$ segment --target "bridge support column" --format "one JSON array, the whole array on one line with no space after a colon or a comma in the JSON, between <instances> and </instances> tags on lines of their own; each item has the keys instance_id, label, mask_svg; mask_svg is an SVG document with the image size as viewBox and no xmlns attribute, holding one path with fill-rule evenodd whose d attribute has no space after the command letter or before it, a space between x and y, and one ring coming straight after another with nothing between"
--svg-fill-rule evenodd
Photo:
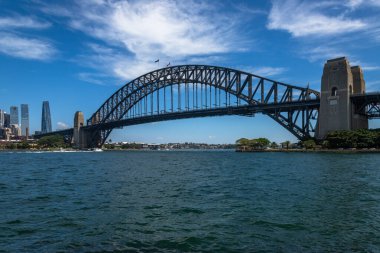
<instances>
[{"instance_id":1,"label":"bridge support column","mask_svg":"<svg viewBox=\"0 0 380 253\"><path fill-rule=\"evenodd\" d=\"M95 132L97 133L96 135L93 131L87 130L84 127L84 116L82 112L78 111L75 114L74 119L74 123L73 136L72 143L75 148L82 149L94 148L97 147L99 141L93 141L94 139L99 140L100 138L100 132Z\"/></svg>"},{"instance_id":2,"label":"bridge support column","mask_svg":"<svg viewBox=\"0 0 380 253\"><path fill-rule=\"evenodd\" d=\"M83 128L84 124L84 116L82 112L78 111L75 113L74 120L73 140L73 145L75 148L82 149L89 148L89 141L91 137L91 133L87 131Z\"/></svg>"},{"instance_id":3,"label":"bridge support column","mask_svg":"<svg viewBox=\"0 0 380 253\"><path fill-rule=\"evenodd\" d=\"M364 94L365 92L365 83L363 75L363 72L360 66L354 66L350 68L353 76L353 94ZM353 104L352 104L351 108L352 112L352 129L368 129L368 119L366 115L365 114L365 108L362 109L362 111L355 111L355 108Z\"/></svg>"},{"instance_id":4,"label":"bridge support column","mask_svg":"<svg viewBox=\"0 0 380 253\"><path fill-rule=\"evenodd\" d=\"M319 113L317 138L321 139L325 138L328 132L338 130L352 130L362 128L368 128L368 121L366 117L355 113L356 113L350 98L351 94L364 93L365 91L365 85L361 68L358 66L351 68L348 60L344 57L341 58L333 59L327 61L324 67L321 83L320 108Z\"/></svg>"}]
</instances>

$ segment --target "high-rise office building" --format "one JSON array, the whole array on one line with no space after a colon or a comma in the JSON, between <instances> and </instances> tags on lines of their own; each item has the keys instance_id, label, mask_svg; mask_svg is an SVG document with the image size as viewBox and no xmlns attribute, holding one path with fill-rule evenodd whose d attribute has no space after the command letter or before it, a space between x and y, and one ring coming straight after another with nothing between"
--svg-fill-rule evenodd
<instances>
[{"instance_id":1,"label":"high-rise office building","mask_svg":"<svg viewBox=\"0 0 380 253\"><path fill-rule=\"evenodd\" d=\"M29 132L29 112L28 105L26 104L21 104L21 135L23 136L27 136L27 132Z\"/></svg>"},{"instance_id":2,"label":"high-rise office building","mask_svg":"<svg viewBox=\"0 0 380 253\"><path fill-rule=\"evenodd\" d=\"M18 107L16 106L11 106L10 109L10 125L18 125L19 123Z\"/></svg>"},{"instance_id":3,"label":"high-rise office building","mask_svg":"<svg viewBox=\"0 0 380 253\"><path fill-rule=\"evenodd\" d=\"M10 114L9 114L5 112L4 113L4 128L9 128L10 126Z\"/></svg>"},{"instance_id":4,"label":"high-rise office building","mask_svg":"<svg viewBox=\"0 0 380 253\"><path fill-rule=\"evenodd\" d=\"M5 114L4 110L1 110L0 108L0 128L4 128L5 118Z\"/></svg>"},{"instance_id":5,"label":"high-rise office building","mask_svg":"<svg viewBox=\"0 0 380 253\"><path fill-rule=\"evenodd\" d=\"M51 119L51 117L49 103L48 101L43 101L42 112L41 128L41 132L44 133L52 132Z\"/></svg>"}]
</instances>

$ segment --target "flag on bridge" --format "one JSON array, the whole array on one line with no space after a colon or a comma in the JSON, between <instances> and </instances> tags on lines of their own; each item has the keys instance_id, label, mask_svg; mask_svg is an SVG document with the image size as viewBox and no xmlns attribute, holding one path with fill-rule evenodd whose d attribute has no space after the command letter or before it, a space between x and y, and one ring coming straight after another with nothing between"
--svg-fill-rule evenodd
<instances>
[{"instance_id":1,"label":"flag on bridge","mask_svg":"<svg viewBox=\"0 0 380 253\"><path fill-rule=\"evenodd\" d=\"M170 61L166 66L166 67L170 66Z\"/></svg>"},{"instance_id":2,"label":"flag on bridge","mask_svg":"<svg viewBox=\"0 0 380 253\"><path fill-rule=\"evenodd\" d=\"M153 62L157 63L159 62L159 59L158 58L157 60Z\"/></svg>"}]
</instances>

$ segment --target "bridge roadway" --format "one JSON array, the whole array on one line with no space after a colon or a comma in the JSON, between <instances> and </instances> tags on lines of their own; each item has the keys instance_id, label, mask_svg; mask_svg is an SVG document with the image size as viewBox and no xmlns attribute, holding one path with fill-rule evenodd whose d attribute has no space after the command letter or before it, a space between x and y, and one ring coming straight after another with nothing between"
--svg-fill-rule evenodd
<instances>
[{"instance_id":1,"label":"bridge roadway","mask_svg":"<svg viewBox=\"0 0 380 253\"><path fill-rule=\"evenodd\" d=\"M251 116L256 113L271 114L278 112L284 112L297 110L301 110L305 108L314 109L319 108L320 103L318 99L311 99L311 100L282 103L258 104L237 106L221 107L209 109L189 110L185 110L173 112L162 112L158 114L147 115L114 121L105 122L100 124L96 124L88 126L83 126L82 129L87 130L97 129L98 130L105 130L124 127L124 126L128 126L162 121L191 118L204 117L234 115ZM38 138L54 134L63 135L73 135L73 128L68 129L66 129L48 133L36 135L33 137Z\"/></svg>"},{"instance_id":2,"label":"bridge roadway","mask_svg":"<svg viewBox=\"0 0 380 253\"><path fill-rule=\"evenodd\" d=\"M185 110L173 112L163 112L124 119L86 126L83 127L84 130L90 130L94 129L99 130L106 130L128 126L163 121L192 118L201 117L221 116L230 115L235 115L250 116L256 113L271 114L278 112L284 112L297 110L301 110L305 108L314 109L319 109L320 103L319 98L315 99L300 101L284 103L254 104L250 105L234 106L222 107L207 109L189 110ZM351 95L351 99L355 105L357 105L356 109L360 111L366 106L368 106L368 118L380 118L380 92L370 92L368 93ZM68 129L60 130L43 134L34 135L35 138L39 138L55 134L65 136L73 136L73 128Z\"/></svg>"}]
</instances>

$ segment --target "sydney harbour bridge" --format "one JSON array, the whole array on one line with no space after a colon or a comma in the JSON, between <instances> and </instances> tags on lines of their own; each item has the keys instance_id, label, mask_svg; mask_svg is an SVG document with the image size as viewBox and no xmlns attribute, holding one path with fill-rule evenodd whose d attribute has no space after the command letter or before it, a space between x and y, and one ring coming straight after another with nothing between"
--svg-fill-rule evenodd
<instances>
[{"instance_id":1,"label":"sydney harbour bridge","mask_svg":"<svg viewBox=\"0 0 380 253\"><path fill-rule=\"evenodd\" d=\"M300 140L305 140L318 137L321 120L329 120L320 116L321 99L324 93L309 88L287 84L242 71L223 67L200 65L181 65L163 68L152 71L133 80L124 85L106 100L92 115L85 123L82 114L77 111L74 121L74 128L34 136L38 138L48 135L58 134L64 136L79 148L101 147L105 142L113 129L133 125L162 121L190 118L231 115L252 116L259 112L268 116L293 134ZM360 87L359 81L353 70L350 78L346 79L347 87L337 87L330 83L325 91L331 104L333 99L344 102L344 94L348 94L349 119L357 117L368 119L380 117L380 93L353 92L352 87ZM327 75L334 75L344 79L344 61L348 62L345 58L333 59L332 65L340 63L339 67L343 71L332 72L334 67L329 67ZM332 92L337 94L330 94L332 85L334 87ZM355 128L351 122L348 128Z\"/></svg>"}]
</instances>

